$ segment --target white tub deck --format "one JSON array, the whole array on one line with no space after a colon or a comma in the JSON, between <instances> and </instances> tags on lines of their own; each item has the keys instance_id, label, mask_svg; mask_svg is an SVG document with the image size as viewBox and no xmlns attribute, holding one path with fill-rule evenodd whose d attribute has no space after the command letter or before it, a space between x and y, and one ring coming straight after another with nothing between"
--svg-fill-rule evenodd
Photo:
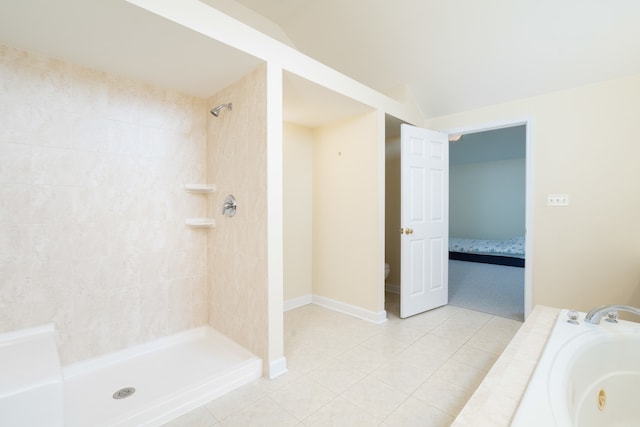
<instances>
[{"instance_id":1,"label":"white tub deck","mask_svg":"<svg viewBox=\"0 0 640 427\"><path fill-rule=\"evenodd\" d=\"M213 329L202 327L148 344L128 349L89 361L64 367L65 427L108 426L158 426L262 376L262 360ZM137 390L132 396L118 400L112 397L115 391L125 387L133 387Z\"/></svg>"}]
</instances>

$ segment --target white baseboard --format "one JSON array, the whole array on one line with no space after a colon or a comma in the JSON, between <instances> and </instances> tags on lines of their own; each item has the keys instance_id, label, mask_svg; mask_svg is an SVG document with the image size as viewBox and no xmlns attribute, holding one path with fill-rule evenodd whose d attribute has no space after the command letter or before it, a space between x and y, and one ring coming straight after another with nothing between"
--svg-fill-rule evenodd
<instances>
[{"instance_id":1,"label":"white baseboard","mask_svg":"<svg viewBox=\"0 0 640 427\"><path fill-rule=\"evenodd\" d=\"M312 302L323 307L349 315L358 318L378 324L383 323L387 321L387 315L385 310L375 312L328 298L316 295L313 295Z\"/></svg>"},{"instance_id":2,"label":"white baseboard","mask_svg":"<svg viewBox=\"0 0 640 427\"><path fill-rule=\"evenodd\" d=\"M396 294L400 294L400 286L398 285L390 284L386 283L385 286L385 291L388 292Z\"/></svg>"},{"instance_id":3,"label":"white baseboard","mask_svg":"<svg viewBox=\"0 0 640 427\"><path fill-rule=\"evenodd\" d=\"M283 357L269 363L269 378L272 379L276 378L288 372L286 363L286 359L287 358Z\"/></svg>"},{"instance_id":4,"label":"white baseboard","mask_svg":"<svg viewBox=\"0 0 640 427\"><path fill-rule=\"evenodd\" d=\"M313 302L313 296L310 294L304 296L284 301L283 308L284 312L310 304Z\"/></svg>"},{"instance_id":5,"label":"white baseboard","mask_svg":"<svg viewBox=\"0 0 640 427\"><path fill-rule=\"evenodd\" d=\"M326 308L368 321L378 324L383 323L387 320L387 316L386 311L375 312L325 297L311 294L305 296L284 301L283 307L283 311L289 311L312 303ZM397 291L399 294L399 286Z\"/></svg>"}]
</instances>

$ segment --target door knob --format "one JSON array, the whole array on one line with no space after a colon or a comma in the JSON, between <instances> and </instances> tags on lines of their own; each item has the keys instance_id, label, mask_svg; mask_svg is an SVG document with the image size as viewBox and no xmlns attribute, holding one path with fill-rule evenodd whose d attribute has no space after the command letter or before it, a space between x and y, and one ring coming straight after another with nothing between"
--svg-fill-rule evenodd
<instances>
[{"instance_id":1,"label":"door knob","mask_svg":"<svg viewBox=\"0 0 640 427\"><path fill-rule=\"evenodd\" d=\"M409 228L406 228L405 230L405 234L408 235L413 234L413 229Z\"/></svg>"}]
</instances>

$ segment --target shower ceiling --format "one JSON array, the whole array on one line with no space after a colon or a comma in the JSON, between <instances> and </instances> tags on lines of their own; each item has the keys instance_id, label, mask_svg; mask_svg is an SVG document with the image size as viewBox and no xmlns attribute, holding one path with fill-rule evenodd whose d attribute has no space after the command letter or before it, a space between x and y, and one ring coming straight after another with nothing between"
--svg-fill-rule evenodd
<instances>
[{"instance_id":1,"label":"shower ceiling","mask_svg":"<svg viewBox=\"0 0 640 427\"><path fill-rule=\"evenodd\" d=\"M113 74L156 85L199 97L209 97L263 63L258 59L148 12L123 0L22 0L0 2L0 44L35 52Z\"/></svg>"},{"instance_id":2,"label":"shower ceiling","mask_svg":"<svg viewBox=\"0 0 640 427\"><path fill-rule=\"evenodd\" d=\"M202 0L232 16L383 93L405 86L427 117L474 108L640 72L640 26L636 25L640 12L640 1L620 0L614 3L592 0L517 2L509 0L489 0L485 2L399 0L395 2L286 0ZM260 60L144 11L124 0L31 0L9 1L0 1L0 43L28 50L201 97L209 96L259 65Z\"/></svg>"},{"instance_id":3,"label":"shower ceiling","mask_svg":"<svg viewBox=\"0 0 640 427\"><path fill-rule=\"evenodd\" d=\"M49 0L23 0L19 1L0 1L0 44L42 54L76 64L203 98L211 96L262 64L261 60L140 8L123 0L60 0L53 2ZM372 109L285 71L284 80L284 120L305 126L313 127ZM270 29L274 24L262 23ZM222 11L229 13L233 11L227 8ZM210 5L217 2L207 1Z\"/></svg>"}]
</instances>

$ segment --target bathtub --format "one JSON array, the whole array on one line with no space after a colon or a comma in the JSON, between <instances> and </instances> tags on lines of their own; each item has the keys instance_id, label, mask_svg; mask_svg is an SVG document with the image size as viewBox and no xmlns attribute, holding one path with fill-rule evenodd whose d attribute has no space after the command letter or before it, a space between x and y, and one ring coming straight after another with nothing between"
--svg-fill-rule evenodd
<instances>
[{"instance_id":1,"label":"bathtub","mask_svg":"<svg viewBox=\"0 0 640 427\"><path fill-rule=\"evenodd\" d=\"M148 343L71 365L60 367L53 334L53 325L29 331L33 344L26 345L23 332L9 334L4 347L0 344L0 361L11 361L16 367L0 366L0 380L13 372L38 373L37 379L30 373L10 382L0 381L0 425L31 427L37 425L75 427L126 427L159 426L232 390L257 379L262 375L262 360L210 327L202 327L186 331ZM61 420L52 423L50 416L45 423L31 418L41 412L46 407ZM2 411L3 408L16 408L14 412ZM18 399L22 407L15 406ZM29 380L26 388L24 380Z\"/></svg>"},{"instance_id":2,"label":"bathtub","mask_svg":"<svg viewBox=\"0 0 640 427\"><path fill-rule=\"evenodd\" d=\"M621 320L616 325L602 320L598 326L584 322L585 313L578 313L578 325L568 323L568 311L562 309L512 421L512 427L544 426L571 427L623 427L640 425L640 401L637 396L640 391L640 324Z\"/></svg>"}]
</instances>

